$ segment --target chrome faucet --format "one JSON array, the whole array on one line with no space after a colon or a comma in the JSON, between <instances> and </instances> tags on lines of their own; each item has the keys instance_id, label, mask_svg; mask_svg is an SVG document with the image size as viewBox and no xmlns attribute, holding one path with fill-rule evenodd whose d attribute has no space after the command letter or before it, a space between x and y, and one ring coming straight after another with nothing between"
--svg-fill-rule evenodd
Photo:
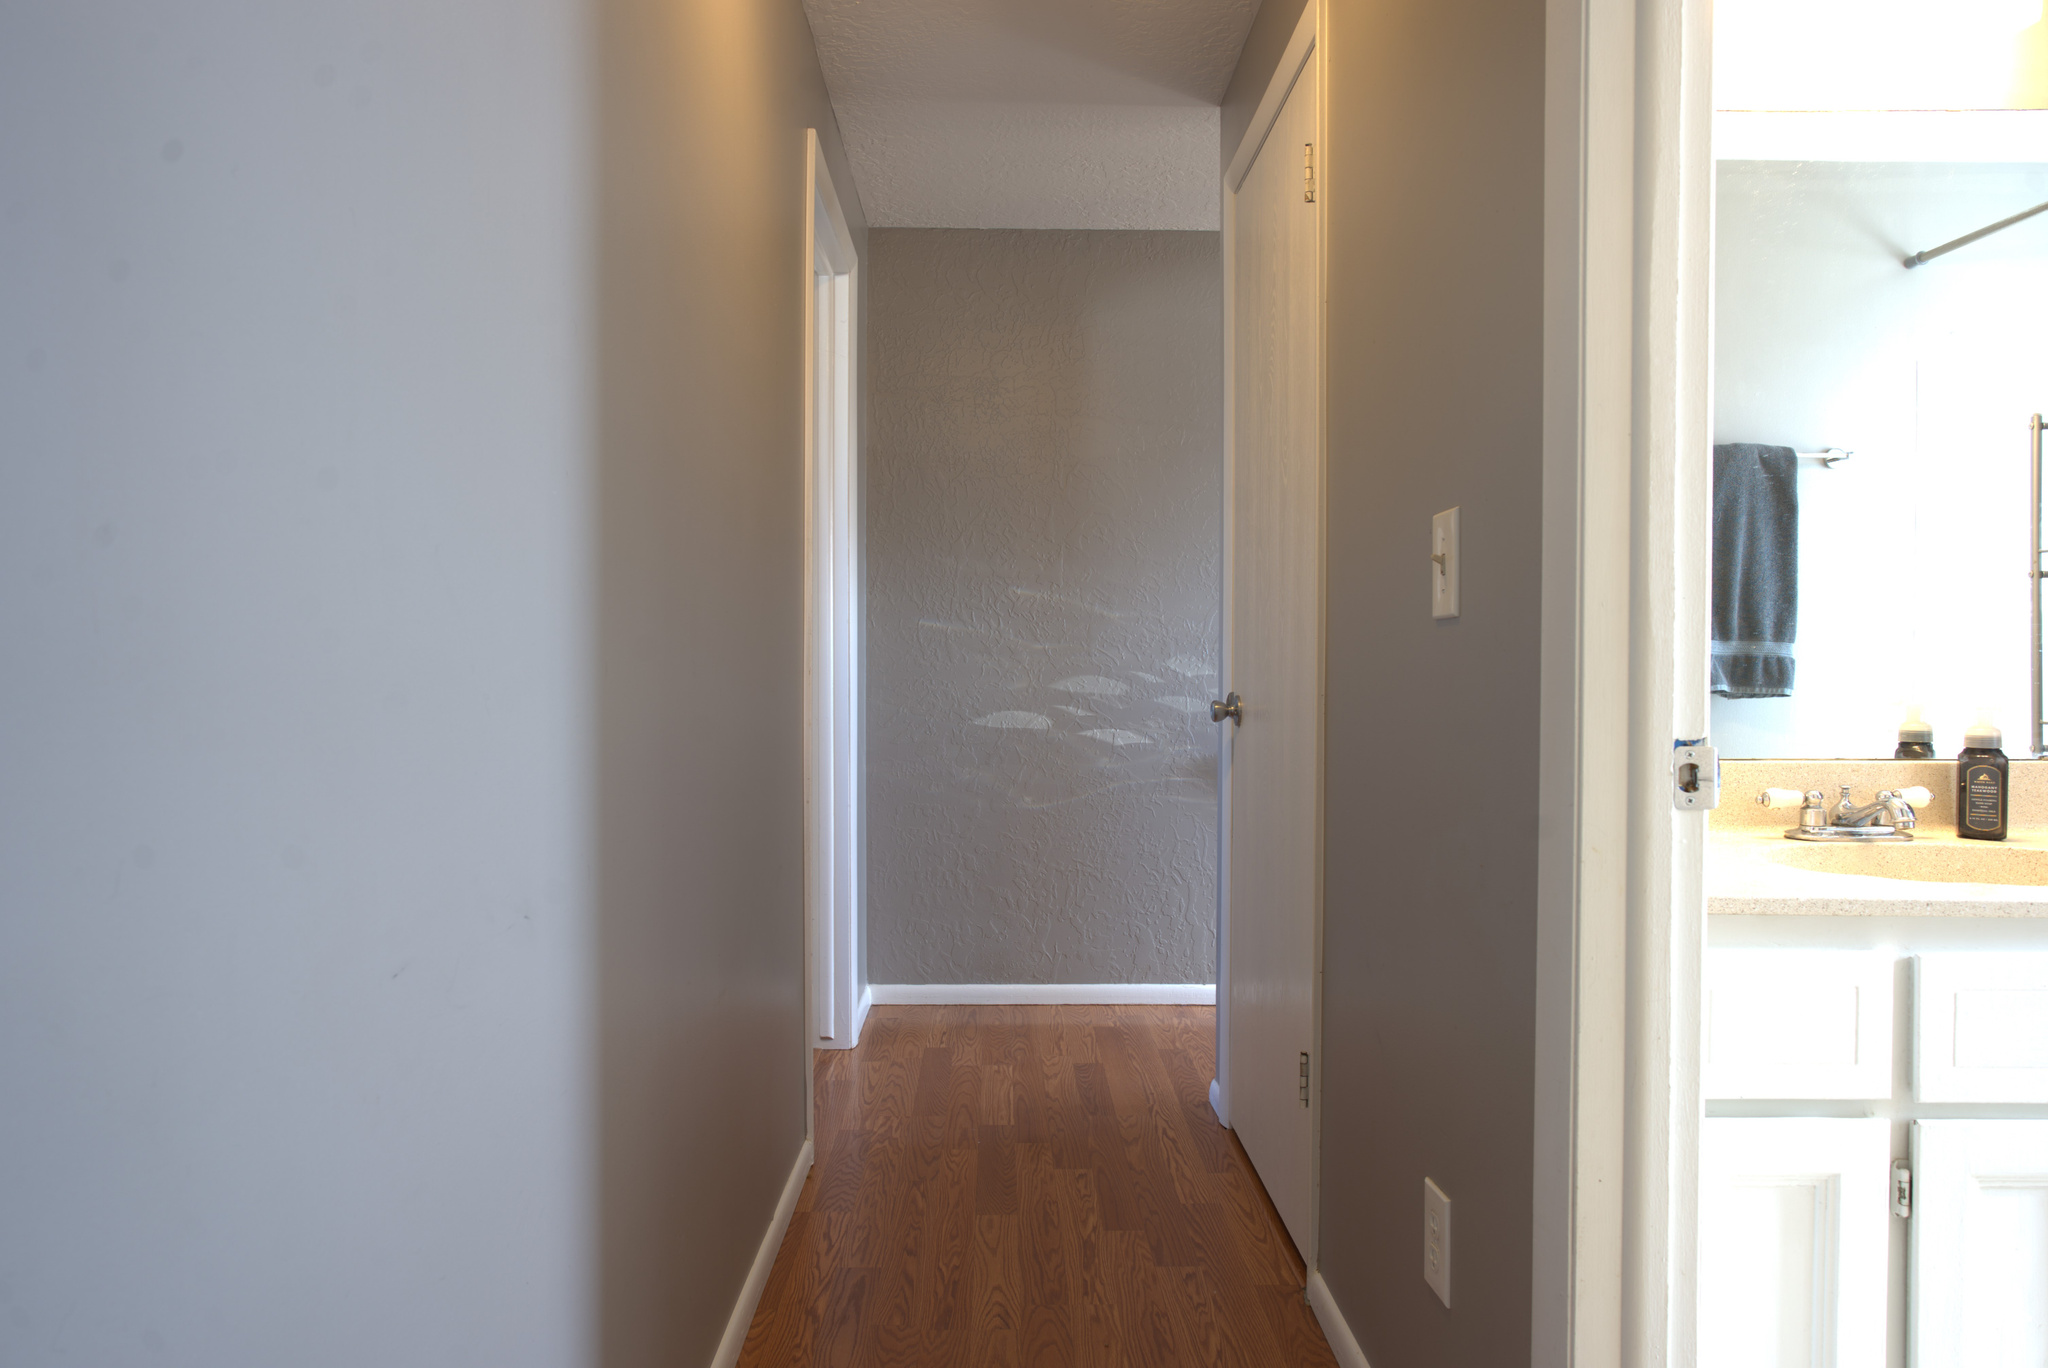
<instances>
[{"instance_id":1,"label":"chrome faucet","mask_svg":"<svg viewBox=\"0 0 2048 1368\"><path fill-rule=\"evenodd\" d=\"M1859 807L1851 802L1852 785L1839 785L1841 797L1833 813L1833 825L1845 827L1864 827L1876 824L1880 815L1887 820L1882 824L1909 831L1917 825L1913 807L1895 791L1881 791L1874 802Z\"/></svg>"},{"instance_id":2,"label":"chrome faucet","mask_svg":"<svg viewBox=\"0 0 2048 1368\"><path fill-rule=\"evenodd\" d=\"M1766 789L1757 796L1758 804L1770 808L1800 805L1799 825L1784 832L1788 839L1811 841L1910 841L1917 826L1915 807L1931 801L1931 791L1919 786L1879 792L1872 803L1857 805L1851 800L1852 785L1839 785L1840 801L1830 813L1821 790L1813 789L1801 794L1794 790Z\"/></svg>"}]
</instances>

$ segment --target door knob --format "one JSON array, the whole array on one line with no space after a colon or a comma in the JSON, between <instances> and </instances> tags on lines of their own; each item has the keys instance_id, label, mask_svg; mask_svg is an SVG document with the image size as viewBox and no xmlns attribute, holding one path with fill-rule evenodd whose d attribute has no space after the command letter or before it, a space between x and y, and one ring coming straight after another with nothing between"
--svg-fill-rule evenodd
<instances>
[{"instance_id":1,"label":"door knob","mask_svg":"<svg viewBox=\"0 0 2048 1368\"><path fill-rule=\"evenodd\" d=\"M1210 705L1212 721L1220 723L1227 718L1235 725L1241 725L1243 718L1240 696L1234 691L1227 694L1226 699L1222 701L1212 701Z\"/></svg>"}]
</instances>

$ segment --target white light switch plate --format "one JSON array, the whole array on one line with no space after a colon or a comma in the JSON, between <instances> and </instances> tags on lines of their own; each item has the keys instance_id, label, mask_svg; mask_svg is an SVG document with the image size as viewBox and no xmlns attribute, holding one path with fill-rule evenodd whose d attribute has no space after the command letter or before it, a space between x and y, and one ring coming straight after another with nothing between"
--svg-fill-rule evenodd
<instances>
[{"instance_id":1,"label":"white light switch plate","mask_svg":"<svg viewBox=\"0 0 2048 1368\"><path fill-rule=\"evenodd\" d=\"M1436 514L1433 519L1431 542L1431 602L1432 616L1437 619L1459 617L1460 548L1459 543L1460 509L1455 507Z\"/></svg>"},{"instance_id":2,"label":"white light switch plate","mask_svg":"<svg viewBox=\"0 0 2048 1368\"><path fill-rule=\"evenodd\" d=\"M1446 1307L1450 1306L1451 1201L1433 1181L1425 1177L1424 1190L1424 1279Z\"/></svg>"}]
</instances>

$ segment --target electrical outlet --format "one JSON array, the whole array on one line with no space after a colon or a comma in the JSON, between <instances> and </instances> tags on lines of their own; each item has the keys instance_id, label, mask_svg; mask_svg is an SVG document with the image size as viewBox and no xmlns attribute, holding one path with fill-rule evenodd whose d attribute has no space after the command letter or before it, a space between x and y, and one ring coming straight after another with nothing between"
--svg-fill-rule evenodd
<instances>
[{"instance_id":1,"label":"electrical outlet","mask_svg":"<svg viewBox=\"0 0 2048 1368\"><path fill-rule=\"evenodd\" d=\"M1459 583L1460 579L1460 509L1455 507L1436 514L1433 518L1431 544L1431 607L1433 619L1458 618L1460 611Z\"/></svg>"},{"instance_id":2,"label":"electrical outlet","mask_svg":"<svg viewBox=\"0 0 2048 1368\"><path fill-rule=\"evenodd\" d=\"M1424 1183L1424 1251L1423 1268L1425 1280L1446 1308L1450 1306L1451 1201L1433 1181L1426 1177Z\"/></svg>"}]
</instances>

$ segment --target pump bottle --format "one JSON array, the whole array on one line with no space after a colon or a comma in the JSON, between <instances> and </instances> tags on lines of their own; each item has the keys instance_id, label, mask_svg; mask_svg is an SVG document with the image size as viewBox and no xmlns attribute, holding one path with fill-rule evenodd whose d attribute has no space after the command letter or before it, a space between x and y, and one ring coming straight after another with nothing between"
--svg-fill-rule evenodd
<instances>
[{"instance_id":1,"label":"pump bottle","mask_svg":"<svg viewBox=\"0 0 2048 1368\"><path fill-rule=\"evenodd\" d=\"M1958 837L1971 839L2000 840L2006 839L2009 801L2009 761L2002 749L2002 734L1998 728L1982 718L1965 732L1965 746L1957 760L1957 809Z\"/></svg>"}]
</instances>

